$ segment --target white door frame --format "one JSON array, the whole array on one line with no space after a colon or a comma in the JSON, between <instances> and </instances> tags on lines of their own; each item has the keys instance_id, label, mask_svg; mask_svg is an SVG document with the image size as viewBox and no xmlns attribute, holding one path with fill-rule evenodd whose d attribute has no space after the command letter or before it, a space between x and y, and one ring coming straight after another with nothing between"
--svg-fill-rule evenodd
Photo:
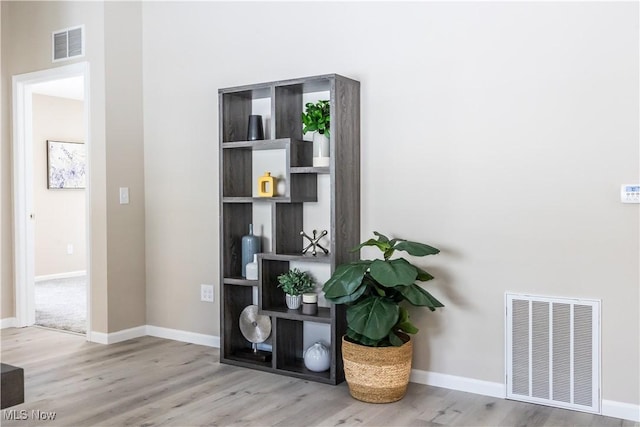
<instances>
[{"instance_id":1,"label":"white door frame","mask_svg":"<svg viewBox=\"0 0 640 427\"><path fill-rule=\"evenodd\" d=\"M35 252L33 210L33 142L32 115L32 86L37 83L48 81L80 76L84 77L84 100L83 104L84 136L88 161L86 166L87 182L85 193L86 238L87 302L87 340L90 340L91 322L91 288L90 284L91 252L90 180L91 165L90 108L89 62L80 62L74 64L13 76L12 80L13 100L13 193L14 215L14 262L15 306L16 322L18 327L33 325L35 321L34 282L35 275L34 262Z\"/></svg>"}]
</instances>

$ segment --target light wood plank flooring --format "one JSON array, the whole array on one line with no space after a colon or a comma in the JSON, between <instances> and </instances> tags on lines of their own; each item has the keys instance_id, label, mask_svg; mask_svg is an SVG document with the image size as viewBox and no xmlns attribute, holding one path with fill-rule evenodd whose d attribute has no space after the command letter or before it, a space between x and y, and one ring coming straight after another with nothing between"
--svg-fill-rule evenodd
<instances>
[{"instance_id":1,"label":"light wood plank flooring","mask_svg":"<svg viewBox=\"0 0 640 427\"><path fill-rule=\"evenodd\" d=\"M639 426L635 423L617 419L488 397L411 383L407 396L399 402L391 404L366 404L350 398L346 384L332 386L221 364L218 349L151 337L145 337L107 346L88 342L81 336L38 328L2 329L2 362L22 367L25 371L25 403L8 409L19 411L8 413L19 416L26 414L27 420L9 420L6 409L2 411L0 422L3 426L115 426L126 425L149 426L316 426ZM33 411L56 412L55 420L35 419Z\"/></svg>"}]
</instances>

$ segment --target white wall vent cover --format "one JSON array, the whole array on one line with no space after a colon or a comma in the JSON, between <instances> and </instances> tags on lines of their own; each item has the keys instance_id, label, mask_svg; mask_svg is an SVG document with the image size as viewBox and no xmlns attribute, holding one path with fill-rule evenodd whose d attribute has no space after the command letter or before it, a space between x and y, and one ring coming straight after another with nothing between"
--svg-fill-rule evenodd
<instances>
[{"instance_id":1,"label":"white wall vent cover","mask_svg":"<svg viewBox=\"0 0 640 427\"><path fill-rule=\"evenodd\" d=\"M52 42L53 62L55 62L84 56L84 25L79 26L56 31L52 33Z\"/></svg>"},{"instance_id":2,"label":"white wall vent cover","mask_svg":"<svg viewBox=\"0 0 640 427\"><path fill-rule=\"evenodd\" d=\"M506 382L507 398L540 404L600 414L600 301L532 296L506 293Z\"/></svg>"}]
</instances>

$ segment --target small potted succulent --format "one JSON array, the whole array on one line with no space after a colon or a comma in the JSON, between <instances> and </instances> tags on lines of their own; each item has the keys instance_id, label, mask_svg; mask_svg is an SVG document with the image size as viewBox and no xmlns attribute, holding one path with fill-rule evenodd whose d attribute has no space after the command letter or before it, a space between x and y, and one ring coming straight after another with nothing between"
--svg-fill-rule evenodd
<instances>
[{"instance_id":1,"label":"small potted succulent","mask_svg":"<svg viewBox=\"0 0 640 427\"><path fill-rule=\"evenodd\" d=\"M313 167L328 167L330 164L329 158L330 118L330 102L327 100L320 100L315 103L307 103L305 106L305 112L302 113L303 133L314 132L313 139Z\"/></svg>"},{"instance_id":2,"label":"small potted succulent","mask_svg":"<svg viewBox=\"0 0 640 427\"><path fill-rule=\"evenodd\" d=\"M307 272L303 272L296 268L295 268L278 276L278 287L282 289L286 295L285 295L287 307L294 310L300 307L302 300L302 294L313 291L315 287L313 279Z\"/></svg>"}]
</instances>

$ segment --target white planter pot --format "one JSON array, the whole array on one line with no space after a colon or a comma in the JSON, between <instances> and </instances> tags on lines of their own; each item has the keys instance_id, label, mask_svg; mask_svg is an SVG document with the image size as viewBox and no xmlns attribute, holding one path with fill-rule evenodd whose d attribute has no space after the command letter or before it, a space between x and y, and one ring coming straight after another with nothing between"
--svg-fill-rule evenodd
<instances>
[{"instance_id":1,"label":"white planter pot","mask_svg":"<svg viewBox=\"0 0 640 427\"><path fill-rule=\"evenodd\" d=\"M326 135L315 132L313 136L313 167L328 167L330 164L330 160L329 139Z\"/></svg>"},{"instance_id":2,"label":"white planter pot","mask_svg":"<svg viewBox=\"0 0 640 427\"><path fill-rule=\"evenodd\" d=\"M286 298L286 303L288 308L294 310L298 309L300 307L302 300L302 295L298 295L294 296L293 295L285 294Z\"/></svg>"}]
</instances>

